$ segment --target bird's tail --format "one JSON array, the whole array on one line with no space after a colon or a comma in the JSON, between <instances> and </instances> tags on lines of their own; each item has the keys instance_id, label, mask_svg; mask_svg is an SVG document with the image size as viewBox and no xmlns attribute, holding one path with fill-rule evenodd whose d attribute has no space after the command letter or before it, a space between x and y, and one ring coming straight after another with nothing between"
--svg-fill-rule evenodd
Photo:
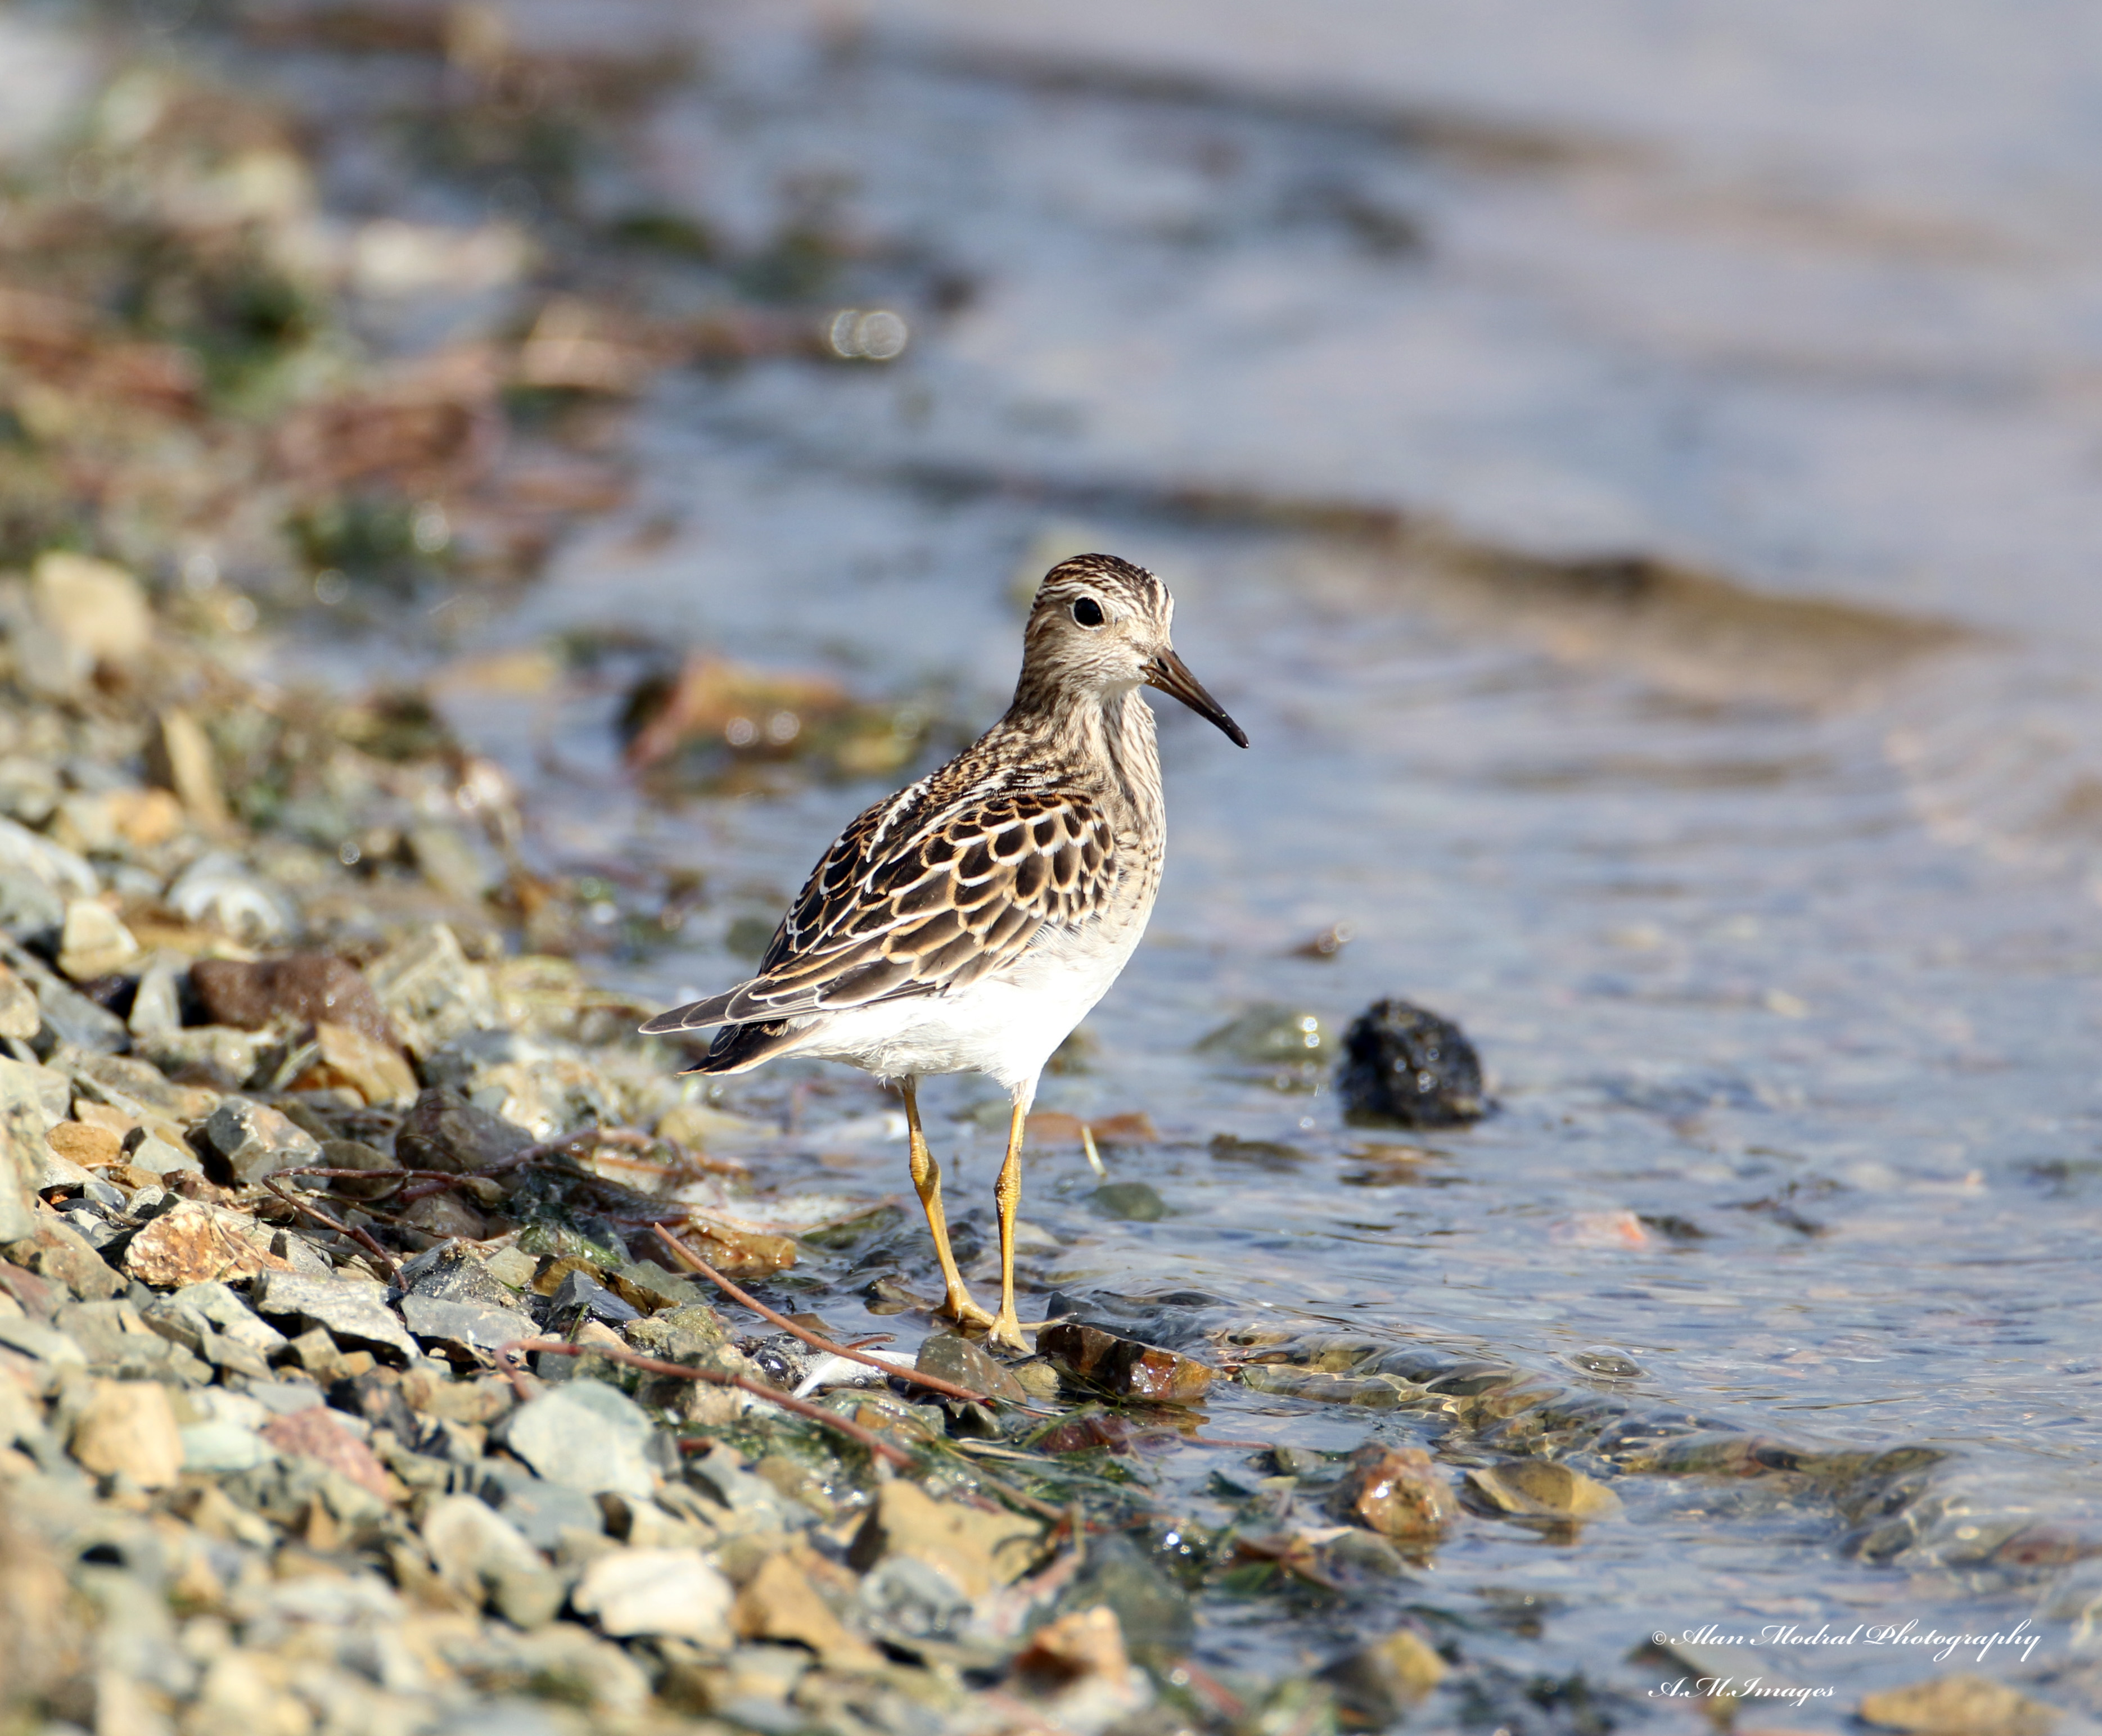
<instances>
[{"instance_id":1,"label":"bird's tail","mask_svg":"<svg viewBox=\"0 0 2102 1736\"><path fill-rule=\"evenodd\" d=\"M803 1033L796 1021L784 1021L725 1025L717 1031L705 1056L683 1072L690 1074L724 1074L746 1071L796 1047Z\"/></svg>"}]
</instances>

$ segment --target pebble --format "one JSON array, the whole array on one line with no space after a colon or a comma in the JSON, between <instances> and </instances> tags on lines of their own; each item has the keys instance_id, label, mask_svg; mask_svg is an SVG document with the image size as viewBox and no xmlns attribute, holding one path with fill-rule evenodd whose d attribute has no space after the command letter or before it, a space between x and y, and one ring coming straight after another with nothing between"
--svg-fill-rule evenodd
<instances>
[{"instance_id":1,"label":"pebble","mask_svg":"<svg viewBox=\"0 0 2102 1736\"><path fill-rule=\"evenodd\" d=\"M646 1413L618 1390L595 1381L572 1380L530 1401L512 1416L503 1435L506 1447L545 1479L589 1493L613 1492L639 1499L648 1499L656 1486L646 1448L653 1428Z\"/></svg>"},{"instance_id":2,"label":"pebble","mask_svg":"<svg viewBox=\"0 0 2102 1736\"><path fill-rule=\"evenodd\" d=\"M729 1580L697 1549L631 1549L603 1556L589 1565L570 1596L573 1605L609 1636L676 1637L715 1645L725 1645L730 1639L729 1617L735 1596Z\"/></svg>"},{"instance_id":3,"label":"pebble","mask_svg":"<svg viewBox=\"0 0 2102 1736\"><path fill-rule=\"evenodd\" d=\"M0 963L0 1038L27 1041L35 1036L42 1024L42 1016L33 992L14 971Z\"/></svg>"},{"instance_id":4,"label":"pebble","mask_svg":"<svg viewBox=\"0 0 2102 1736\"><path fill-rule=\"evenodd\" d=\"M403 1297L401 1308L406 1330L419 1340L451 1346L471 1358L477 1351L493 1351L505 1344L539 1335L540 1331L530 1317L515 1309L446 1300L418 1293Z\"/></svg>"},{"instance_id":5,"label":"pebble","mask_svg":"<svg viewBox=\"0 0 2102 1736\"><path fill-rule=\"evenodd\" d=\"M55 1213L42 1212L35 1215L29 1234L0 1247L7 1260L64 1287L82 1300L99 1300L122 1295L126 1286L126 1278L111 1268L81 1233Z\"/></svg>"},{"instance_id":6,"label":"pebble","mask_svg":"<svg viewBox=\"0 0 2102 1736\"><path fill-rule=\"evenodd\" d=\"M419 930L397 945L368 968L366 977L385 1010L392 1027L412 1056L426 1057L453 1038L473 1031L496 1027L502 1022L489 972L469 960L450 927L437 922Z\"/></svg>"},{"instance_id":7,"label":"pebble","mask_svg":"<svg viewBox=\"0 0 2102 1736\"><path fill-rule=\"evenodd\" d=\"M348 1089L370 1106L384 1107L409 1101L419 1093L416 1074L397 1048L389 1043L347 1025L322 1021L314 1026L313 1057L293 1083L296 1090Z\"/></svg>"},{"instance_id":8,"label":"pebble","mask_svg":"<svg viewBox=\"0 0 2102 1736\"><path fill-rule=\"evenodd\" d=\"M597 1534L603 1527L603 1511L590 1493L543 1480L521 1465L485 1459L479 1490L484 1499L500 1509L505 1519L538 1548L552 1551L561 1546L566 1534Z\"/></svg>"},{"instance_id":9,"label":"pebble","mask_svg":"<svg viewBox=\"0 0 2102 1736\"><path fill-rule=\"evenodd\" d=\"M1018 1402L1026 1402L1030 1395L1019 1380L980 1346L955 1333L939 1333L929 1338L921 1344L913 1366L920 1371L982 1393Z\"/></svg>"},{"instance_id":10,"label":"pebble","mask_svg":"<svg viewBox=\"0 0 2102 1736\"><path fill-rule=\"evenodd\" d=\"M1622 1505L1610 1487L1557 1461L1528 1459L1496 1467L1470 1468L1465 1473L1470 1486L1497 1510L1524 1516L1578 1521L1617 1516Z\"/></svg>"},{"instance_id":11,"label":"pebble","mask_svg":"<svg viewBox=\"0 0 2102 1736\"><path fill-rule=\"evenodd\" d=\"M424 1543L444 1580L478 1605L490 1601L512 1625L530 1630L552 1620L564 1602L566 1584L515 1526L481 1500L469 1495L451 1495L434 1501L425 1513L420 1528Z\"/></svg>"},{"instance_id":12,"label":"pebble","mask_svg":"<svg viewBox=\"0 0 2102 1736\"><path fill-rule=\"evenodd\" d=\"M405 1167L463 1174L491 1167L512 1158L534 1143L532 1136L524 1129L468 1102L460 1093L449 1089L434 1088L423 1092L415 1100L396 1137L396 1154Z\"/></svg>"},{"instance_id":13,"label":"pebble","mask_svg":"<svg viewBox=\"0 0 2102 1736\"><path fill-rule=\"evenodd\" d=\"M1435 1690L1448 1672L1444 1661L1422 1636L1404 1628L1359 1646L1320 1672L1320 1679L1334 1690L1338 1707L1350 1723L1377 1729L1391 1725Z\"/></svg>"},{"instance_id":14,"label":"pebble","mask_svg":"<svg viewBox=\"0 0 2102 1736\"><path fill-rule=\"evenodd\" d=\"M516 1308L517 1295L493 1274L486 1260L468 1244L454 1239L425 1251L401 1267L397 1282L403 1291L429 1300L490 1308Z\"/></svg>"},{"instance_id":15,"label":"pebble","mask_svg":"<svg viewBox=\"0 0 2102 1736\"><path fill-rule=\"evenodd\" d=\"M1896 1690L1865 1695L1860 1704L1860 1717L1868 1724L1918 1736L2044 1736L2063 1716L2058 1709L2033 1699L2011 1686L1973 1674L1944 1676Z\"/></svg>"},{"instance_id":16,"label":"pebble","mask_svg":"<svg viewBox=\"0 0 2102 1736\"><path fill-rule=\"evenodd\" d=\"M731 1623L739 1638L805 1645L827 1664L849 1670L877 1667L881 1658L867 1641L850 1632L817 1593L806 1572L785 1551L769 1557L738 1594Z\"/></svg>"},{"instance_id":17,"label":"pebble","mask_svg":"<svg viewBox=\"0 0 2102 1736\"><path fill-rule=\"evenodd\" d=\"M1457 1514L1457 1504L1452 1490L1426 1452L1417 1447L1386 1448L1371 1442L1352 1455L1351 1468L1337 1486L1333 1504L1340 1517L1389 1538L1412 1541L1435 1540Z\"/></svg>"},{"instance_id":18,"label":"pebble","mask_svg":"<svg viewBox=\"0 0 2102 1736\"><path fill-rule=\"evenodd\" d=\"M399 1320L385 1304L380 1286L352 1280L317 1278L273 1270L257 1278L252 1291L256 1310L267 1316L297 1318L303 1328L322 1325L339 1342L395 1353L413 1361L419 1353Z\"/></svg>"},{"instance_id":19,"label":"pebble","mask_svg":"<svg viewBox=\"0 0 2102 1736\"><path fill-rule=\"evenodd\" d=\"M183 1200L158 1215L132 1237L122 1257L124 1272L140 1282L157 1286L198 1286L231 1278L244 1278L286 1265L253 1239L261 1229L253 1218L202 1202Z\"/></svg>"},{"instance_id":20,"label":"pebble","mask_svg":"<svg viewBox=\"0 0 2102 1736\"><path fill-rule=\"evenodd\" d=\"M109 907L95 899L78 899L68 906L61 931L58 962L61 972L78 984L120 972L136 958L141 949L135 937Z\"/></svg>"},{"instance_id":21,"label":"pebble","mask_svg":"<svg viewBox=\"0 0 2102 1736\"><path fill-rule=\"evenodd\" d=\"M1176 1405L1194 1405L1204 1398L1216 1374L1208 1366L1172 1351L1132 1340L1095 1323L1067 1321L1045 1328L1038 1336L1038 1350L1084 1384L1115 1395Z\"/></svg>"},{"instance_id":22,"label":"pebble","mask_svg":"<svg viewBox=\"0 0 2102 1736\"><path fill-rule=\"evenodd\" d=\"M175 1483L184 1467L184 1446L167 1388L157 1382L98 1380L73 1430L69 1449L82 1467L100 1476L125 1475L140 1487L153 1490Z\"/></svg>"},{"instance_id":23,"label":"pebble","mask_svg":"<svg viewBox=\"0 0 2102 1736\"><path fill-rule=\"evenodd\" d=\"M901 1558L916 1560L951 1580L965 1600L973 1604L995 1589L1013 1583L1036 1565L1044 1530L1040 1523L1002 1510L989 1511L937 1500L914 1483L894 1480L880 1485L876 1502L854 1537L849 1559L856 1570L866 1573L880 1562Z\"/></svg>"},{"instance_id":24,"label":"pebble","mask_svg":"<svg viewBox=\"0 0 2102 1736\"><path fill-rule=\"evenodd\" d=\"M204 1022L257 1031L280 1025L304 1028L326 1022L366 1037L393 1050L394 1032L377 995L362 972L347 959L325 954L304 954L252 962L220 959L202 959L190 968L190 984L206 1016Z\"/></svg>"},{"instance_id":25,"label":"pebble","mask_svg":"<svg viewBox=\"0 0 2102 1736\"><path fill-rule=\"evenodd\" d=\"M286 1168L317 1165L322 1160L320 1143L278 1111L238 1096L226 1097L204 1123L203 1139L237 1183L254 1182Z\"/></svg>"},{"instance_id":26,"label":"pebble","mask_svg":"<svg viewBox=\"0 0 2102 1736\"><path fill-rule=\"evenodd\" d=\"M1157 1221L1167 1216L1167 1207L1161 1195L1150 1185L1140 1180L1107 1183L1098 1188L1087 1196L1088 1204L1100 1216L1123 1220L1147 1222Z\"/></svg>"}]
</instances>

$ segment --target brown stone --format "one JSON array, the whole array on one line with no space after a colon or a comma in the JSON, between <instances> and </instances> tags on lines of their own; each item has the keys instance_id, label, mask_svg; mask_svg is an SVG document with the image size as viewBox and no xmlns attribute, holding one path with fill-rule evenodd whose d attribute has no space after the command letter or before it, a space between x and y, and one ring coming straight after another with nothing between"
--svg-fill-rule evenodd
<instances>
[{"instance_id":1,"label":"brown stone","mask_svg":"<svg viewBox=\"0 0 2102 1736\"><path fill-rule=\"evenodd\" d=\"M176 1287L196 1282L237 1280L264 1270L290 1271L288 1263L269 1254L241 1232L258 1228L254 1219L201 1201L186 1200L152 1220L132 1238L123 1256L126 1273L144 1282L159 1287Z\"/></svg>"},{"instance_id":2,"label":"brown stone","mask_svg":"<svg viewBox=\"0 0 2102 1736\"><path fill-rule=\"evenodd\" d=\"M1605 1485L1562 1464L1543 1460L1523 1460L1500 1467L1470 1468L1465 1474L1470 1486L1485 1500L1501 1512L1568 1521L1582 1521L1614 1516L1622 1511L1619 1499Z\"/></svg>"},{"instance_id":3,"label":"brown stone","mask_svg":"<svg viewBox=\"0 0 2102 1736\"><path fill-rule=\"evenodd\" d=\"M719 1272L733 1278L764 1277L793 1266L800 1256L796 1243L790 1238L693 1218L680 1233L699 1256Z\"/></svg>"},{"instance_id":4,"label":"brown stone","mask_svg":"<svg viewBox=\"0 0 2102 1736\"><path fill-rule=\"evenodd\" d=\"M113 790L104 798L113 824L122 838L136 848L152 849L179 835L185 822L182 803L166 790L154 788Z\"/></svg>"},{"instance_id":5,"label":"brown stone","mask_svg":"<svg viewBox=\"0 0 2102 1736\"><path fill-rule=\"evenodd\" d=\"M346 1088L357 1093L368 1106L384 1106L415 1098L419 1087L414 1071L398 1050L350 1025L321 1020L314 1026L315 1058L295 1083L294 1089L304 1090Z\"/></svg>"},{"instance_id":6,"label":"brown stone","mask_svg":"<svg viewBox=\"0 0 2102 1736\"><path fill-rule=\"evenodd\" d=\"M942 1571L973 1601L1018 1579L1034 1564L1043 1532L1040 1524L1000 1509L987 1510L934 1499L917 1486L901 1480L882 1484L875 1505L855 1535L851 1563L863 1573L885 1559L901 1556L920 1561Z\"/></svg>"},{"instance_id":7,"label":"brown stone","mask_svg":"<svg viewBox=\"0 0 2102 1736\"><path fill-rule=\"evenodd\" d=\"M45 1140L53 1152L83 1167L101 1167L116 1163L122 1155L121 1136L108 1128L79 1121L64 1121L50 1129Z\"/></svg>"},{"instance_id":8,"label":"brown stone","mask_svg":"<svg viewBox=\"0 0 2102 1736\"><path fill-rule=\"evenodd\" d=\"M100 1380L75 1425L69 1445L73 1455L85 1468L101 1477L124 1473L144 1489L158 1489L175 1483L181 1472L184 1455L179 1428L167 1388L155 1382Z\"/></svg>"},{"instance_id":9,"label":"brown stone","mask_svg":"<svg viewBox=\"0 0 2102 1736\"><path fill-rule=\"evenodd\" d=\"M155 783L174 795L200 827L208 831L224 828L229 817L217 769L215 755L202 728L188 712L171 707L162 713L148 745L147 771Z\"/></svg>"},{"instance_id":10,"label":"brown stone","mask_svg":"<svg viewBox=\"0 0 2102 1736\"><path fill-rule=\"evenodd\" d=\"M738 1594L733 1613L734 1629L741 1638L804 1645L829 1665L847 1668L874 1667L880 1660L867 1641L849 1632L821 1598L805 1573L785 1551L768 1559Z\"/></svg>"},{"instance_id":11,"label":"brown stone","mask_svg":"<svg viewBox=\"0 0 2102 1736\"><path fill-rule=\"evenodd\" d=\"M1116 1613L1104 1605L1065 1614L1037 1629L1013 1664L1017 1675L1037 1689L1062 1689L1090 1676L1098 1676L1120 1685L1129 1678L1131 1666Z\"/></svg>"},{"instance_id":12,"label":"brown stone","mask_svg":"<svg viewBox=\"0 0 2102 1736\"><path fill-rule=\"evenodd\" d=\"M404 1121L396 1137L396 1154L405 1167L469 1174L499 1165L535 1143L530 1132L470 1103L459 1092L446 1088L433 1088L420 1093Z\"/></svg>"},{"instance_id":13,"label":"brown stone","mask_svg":"<svg viewBox=\"0 0 2102 1736\"><path fill-rule=\"evenodd\" d=\"M42 1209L36 1213L31 1233L1 1248L7 1259L41 1277L65 1286L75 1297L86 1300L109 1300L123 1293L126 1280L104 1260L95 1247L54 1212Z\"/></svg>"},{"instance_id":14,"label":"brown stone","mask_svg":"<svg viewBox=\"0 0 2102 1736\"><path fill-rule=\"evenodd\" d=\"M353 1140L326 1140L322 1145L321 1164L324 1167L373 1171L374 1180L335 1178L328 1182L330 1191L351 1198L373 1199L384 1197L400 1185L399 1164L375 1147ZM390 1179L387 1172L395 1172Z\"/></svg>"},{"instance_id":15,"label":"brown stone","mask_svg":"<svg viewBox=\"0 0 2102 1736\"><path fill-rule=\"evenodd\" d=\"M326 1407L317 1406L271 1419L259 1433L278 1452L310 1458L335 1471L382 1500L391 1502L401 1499L404 1492L368 1446L343 1425Z\"/></svg>"},{"instance_id":16,"label":"brown stone","mask_svg":"<svg viewBox=\"0 0 2102 1736\"><path fill-rule=\"evenodd\" d=\"M1859 1714L1868 1723L1921 1736L2043 1736L2063 1715L2057 1708L2028 1698L2012 1687L1974 1674L1962 1673L1936 1678L1904 1688L1864 1696Z\"/></svg>"},{"instance_id":17,"label":"brown stone","mask_svg":"<svg viewBox=\"0 0 2102 1736\"><path fill-rule=\"evenodd\" d=\"M402 1221L432 1236L478 1241L490 1234L487 1220L459 1194L450 1190L417 1200L401 1214Z\"/></svg>"},{"instance_id":18,"label":"brown stone","mask_svg":"<svg viewBox=\"0 0 2102 1736\"><path fill-rule=\"evenodd\" d=\"M0 1037L26 1041L34 1037L42 1024L42 1014L33 991L11 968L0 963Z\"/></svg>"},{"instance_id":19,"label":"brown stone","mask_svg":"<svg viewBox=\"0 0 2102 1736\"><path fill-rule=\"evenodd\" d=\"M1419 1448L1386 1448L1372 1442L1353 1455L1352 1468L1338 1487L1334 1503L1341 1517L1391 1538L1415 1540L1435 1539L1457 1514L1457 1505L1450 1486L1425 1451Z\"/></svg>"},{"instance_id":20,"label":"brown stone","mask_svg":"<svg viewBox=\"0 0 2102 1736\"><path fill-rule=\"evenodd\" d=\"M202 959L191 967L191 982L210 1023L256 1031L282 1023L305 1027L325 1021L346 1026L389 1047L396 1046L395 1034L374 991L360 970L348 959L329 954L297 954L277 959L251 962Z\"/></svg>"},{"instance_id":21,"label":"brown stone","mask_svg":"<svg viewBox=\"0 0 2102 1736\"><path fill-rule=\"evenodd\" d=\"M1038 1349L1084 1383L1114 1395L1176 1405L1192 1405L1203 1399L1216 1373L1208 1366L1169 1350L1146 1344L1089 1322L1066 1322L1044 1329L1039 1335Z\"/></svg>"}]
</instances>

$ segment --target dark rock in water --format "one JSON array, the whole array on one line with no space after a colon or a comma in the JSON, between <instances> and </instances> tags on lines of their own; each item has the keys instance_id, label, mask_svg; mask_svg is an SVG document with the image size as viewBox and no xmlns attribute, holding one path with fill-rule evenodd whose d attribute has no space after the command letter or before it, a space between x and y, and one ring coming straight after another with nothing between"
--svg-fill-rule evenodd
<instances>
[{"instance_id":1,"label":"dark rock in water","mask_svg":"<svg viewBox=\"0 0 2102 1736\"><path fill-rule=\"evenodd\" d=\"M580 1267L569 1270L549 1300L548 1320L552 1329L567 1333L583 1320L594 1320L614 1327L641 1318L641 1312L603 1285Z\"/></svg>"},{"instance_id":2,"label":"dark rock in water","mask_svg":"<svg viewBox=\"0 0 2102 1736\"><path fill-rule=\"evenodd\" d=\"M301 954L273 960L242 962L228 959L201 959L191 967L191 986L209 1024L260 1030L279 1022L305 1026L321 1021L350 1027L393 1048L400 1045L384 1009L362 972L348 959L329 954Z\"/></svg>"},{"instance_id":3,"label":"dark rock in water","mask_svg":"<svg viewBox=\"0 0 2102 1736\"><path fill-rule=\"evenodd\" d=\"M419 1094L395 1138L397 1156L404 1167L463 1173L477 1171L502 1162L535 1143L530 1132L476 1106L455 1091L436 1087Z\"/></svg>"},{"instance_id":4,"label":"dark rock in water","mask_svg":"<svg viewBox=\"0 0 2102 1736\"><path fill-rule=\"evenodd\" d=\"M1484 1097L1480 1065L1475 1049L1457 1025L1403 999L1383 999L1373 1004L1352 1024L1346 1035L1346 1057L1338 1068L1337 1083L1349 1117L1421 1127L1464 1125L1480 1118L1490 1107Z\"/></svg>"},{"instance_id":5,"label":"dark rock in water","mask_svg":"<svg viewBox=\"0 0 2102 1736\"><path fill-rule=\"evenodd\" d=\"M1404 1628L1361 1646L1320 1672L1320 1679L1333 1690L1341 1722L1347 1727L1382 1729L1392 1725L1438 1686L1446 1673L1445 1663L1425 1638Z\"/></svg>"},{"instance_id":6,"label":"dark rock in water","mask_svg":"<svg viewBox=\"0 0 2102 1736\"><path fill-rule=\"evenodd\" d=\"M1166 1215L1167 1207L1158 1191L1146 1183L1135 1182L1111 1182L1096 1189L1087 1198L1091 1207L1098 1216L1125 1220L1146 1222L1157 1221Z\"/></svg>"},{"instance_id":7,"label":"dark rock in water","mask_svg":"<svg viewBox=\"0 0 2102 1736\"><path fill-rule=\"evenodd\" d=\"M1173 1352L1122 1336L1103 1326L1086 1322L1067 1322L1045 1328L1038 1338L1038 1350L1086 1384L1115 1395L1172 1404L1195 1404L1203 1398L1216 1372L1210 1366Z\"/></svg>"}]
</instances>

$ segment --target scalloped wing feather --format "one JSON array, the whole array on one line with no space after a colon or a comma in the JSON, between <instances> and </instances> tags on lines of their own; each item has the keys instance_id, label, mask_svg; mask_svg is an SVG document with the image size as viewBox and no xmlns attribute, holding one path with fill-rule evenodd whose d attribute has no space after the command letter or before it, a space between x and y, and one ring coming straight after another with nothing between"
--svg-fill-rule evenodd
<instances>
[{"instance_id":1,"label":"scalloped wing feather","mask_svg":"<svg viewBox=\"0 0 2102 1736\"><path fill-rule=\"evenodd\" d=\"M858 815L820 861L782 922L755 977L724 993L657 1016L641 1028L659 1035L717 1025L782 1021L963 987L1016 961L1047 924L1071 928L1107 910L1117 876L1114 833L1102 811L1078 791L985 780L929 811L927 779Z\"/></svg>"}]
</instances>

